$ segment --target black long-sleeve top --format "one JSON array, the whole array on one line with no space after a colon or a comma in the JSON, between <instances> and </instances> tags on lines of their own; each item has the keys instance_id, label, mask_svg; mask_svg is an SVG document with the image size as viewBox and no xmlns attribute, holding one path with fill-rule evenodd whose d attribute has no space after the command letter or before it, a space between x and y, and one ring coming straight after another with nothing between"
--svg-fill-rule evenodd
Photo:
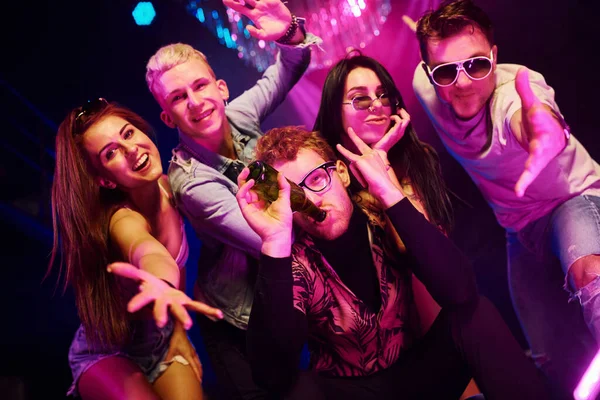
<instances>
[{"instance_id":1,"label":"black long-sleeve top","mask_svg":"<svg viewBox=\"0 0 600 400\"><path fill-rule=\"evenodd\" d=\"M296 372L302 347L309 335L308 317L294 306L292 264L291 257L277 258L261 255L253 305L247 333L248 354L257 383L275 392L285 392ZM432 296L442 308L459 306L478 298L474 274L468 258L444 235L424 218L406 198L385 211L408 250L408 256L400 260L411 264L392 266L399 269L410 268L426 287ZM354 212L347 235L329 243L323 254L332 254L336 246L341 261L347 258L364 260L360 264L354 263L351 276L344 272L338 274L343 282L368 305L377 306L370 297L373 289L373 263L365 262L364 249L370 247L366 231L366 218L362 218ZM334 261L331 265L337 273L340 263ZM321 241L314 241L318 246Z\"/></svg>"}]
</instances>

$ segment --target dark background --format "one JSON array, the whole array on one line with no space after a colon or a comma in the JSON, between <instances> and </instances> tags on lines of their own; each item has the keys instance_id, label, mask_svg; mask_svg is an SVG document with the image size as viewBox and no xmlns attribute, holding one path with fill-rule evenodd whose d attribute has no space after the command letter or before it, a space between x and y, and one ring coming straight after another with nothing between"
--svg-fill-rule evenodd
<instances>
[{"instance_id":1,"label":"dark background","mask_svg":"<svg viewBox=\"0 0 600 400\"><path fill-rule=\"evenodd\" d=\"M120 102L142 115L156 128L159 145L165 168L177 139L176 132L165 127L159 120L160 109L145 86L144 75L146 61L160 46L177 41L187 42L205 53L218 76L226 80L234 98L253 84L260 74L237 58L235 53L220 45L215 37L187 11L183 0L154 1L157 15L151 27L136 26L131 15L136 1L42 1L5 4L2 5L0 81L1 110L0 115L0 215L2 284L1 301L0 376L20 377L30 398L63 398L71 380L67 359L68 347L78 323L71 291L55 290L56 274L42 282L52 242L49 194L54 166L54 136L58 125L70 109L80 105L89 98L102 97ZM489 13L495 25L500 62L521 63L544 74L549 84L555 88L559 105L574 133L596 160L600 152L600 143L596 138L596 117L598 79L596 17L591 1L565 1L553 4L543 1L481 0L477 3ZM400 20L405 12L415 19L435 1L392 1L392 12L379 37L364 49L364 53L379 59L392 73L403 94L419 136L439 150L449 187L470 205L457 204L457 225L452 237L474 262L481 290L496 303L513 331L525 348L525 342L512 310L507 290L504 236L491 211L462 169L444 150L415 99L411 87L412 73L418 61L416 41ZM314 120L296 112L298 106L315 112L326 71L314 71L305 76L283 105L264 124L264 129L278 125L301 124L311 127ZM215 381L199 335L194 327L191 334L205 367L205 381L209 388ZM188 289L194 280L199 242L188 228L192 251L188 264ZM0 379L0 398L10 398L4 379ZM290 0L288 6L293 10L298 1Z\"/></svg>"}]
</instances>

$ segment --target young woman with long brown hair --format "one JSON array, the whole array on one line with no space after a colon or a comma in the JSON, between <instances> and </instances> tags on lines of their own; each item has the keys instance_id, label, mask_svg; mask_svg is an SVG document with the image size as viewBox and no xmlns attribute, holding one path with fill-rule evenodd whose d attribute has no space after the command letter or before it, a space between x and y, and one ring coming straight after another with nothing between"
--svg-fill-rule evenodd
<instances>
[{"instance_id":1,"label":"young woman with long brown hair","mask_svg":"<svg viewBox=\"0 0 600 400\"><path fill-rule=\"evenodd\" d=\"M77 394L85 399L158 398L201 398L201 366L197 355L184 330L192 324L186 309L198 311L212 318L220 318L220 311L193 301L176 287L184 287L183 269L187 255L187 243L182 219L175 206L168 181L163 173L159 152L149 135L152 129L141 117L126 108L102 99L97 99L71 111L59 127L56 139L56 166L52 191L54 241L50 268L60 256L60 271L74 290L81 323L68 354L74 380L68 394ZM116 274L136 279L123 279ZM153 307L143 307L153 301Z\"/></svg>"}]
</instances>

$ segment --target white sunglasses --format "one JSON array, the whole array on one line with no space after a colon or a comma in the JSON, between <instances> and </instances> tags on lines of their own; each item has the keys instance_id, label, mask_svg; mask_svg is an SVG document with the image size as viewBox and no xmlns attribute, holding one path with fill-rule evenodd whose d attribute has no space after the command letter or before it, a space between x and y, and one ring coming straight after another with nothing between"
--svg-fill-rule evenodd
<instances>
[{"instance_id":1,"label":"white sunglasses","mask_svg":"<svg viewBox=\"0 0 600 400\"><path fill-rule=\"evenodd\" d=\"M490 57L480 56L472 57L464 60L446 63L439 65L432 69L431 70L427 64L423 63L426 67L430 77L435 84L441 87L445 87L453 85L457 80L461 69L471 80L481 80L486 78L491 73L493 65L493 51L490 49Z\"/></svg>"}]
</instances>

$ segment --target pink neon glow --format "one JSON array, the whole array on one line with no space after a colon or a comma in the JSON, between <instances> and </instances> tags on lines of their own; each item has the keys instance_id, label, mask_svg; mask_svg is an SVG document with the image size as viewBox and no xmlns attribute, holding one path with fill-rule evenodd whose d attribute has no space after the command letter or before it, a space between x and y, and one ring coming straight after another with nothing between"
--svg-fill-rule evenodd
<instances>
[{"instance_id":1,"label":"pink neon glow","mask_svg":"<svg viewBox=\"0 0 600 400\"><path fill-rule=\"evenodd\" d=\"M347 2L353 15L357 18L361 16L362 15L361 8L364 9L364 7L360 7L356 0L347 0ZM364 0L363 2L363 6L364 4Z\"/></svg>"},{"instance_id":2,"label":"pink neon glow","mask_svg":"<svg viewBox=\"0 0 600 400\"><path fill-rule=\"evenodd\" d=\"M600 350L590 364L573 393L575 400L589 400L594 399L600 390L599 380L600 382Z\"/></svg>"},{"instance_id":3,"label":"pink neon glow","mask_svg":"<svg viewBox=\"0 0 600 400\"><path fill-rule=\"evenodd\" d=\"M264 48L266 44L264 40L259 40L258 44L260 48Z\"/></svg>"}]
</instances>

